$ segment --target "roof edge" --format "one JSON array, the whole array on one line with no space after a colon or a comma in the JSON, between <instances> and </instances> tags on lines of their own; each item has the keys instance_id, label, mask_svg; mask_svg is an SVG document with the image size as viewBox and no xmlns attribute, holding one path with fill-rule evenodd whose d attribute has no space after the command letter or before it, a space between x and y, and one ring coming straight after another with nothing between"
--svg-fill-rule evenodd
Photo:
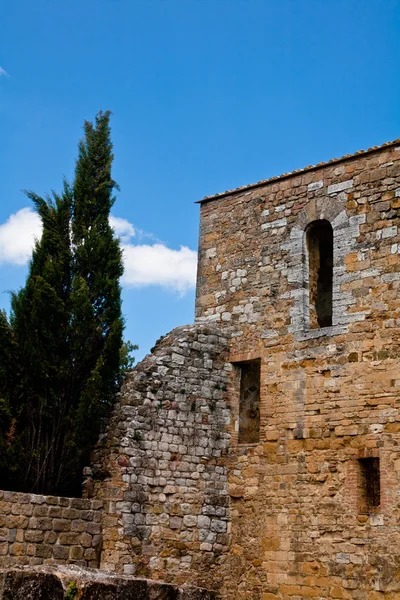
<instances>
[{"instance_id":1,"label":"roof edge","mask_svg":"<svg viewBox=\"0 0 400 600\"><path fill-rule=\"evenodd\" d=\"M386 149L400 144L400 137L392 141L386 142L379 146L375 146L371 147L366 150L359 150L352 154L347 154L339 158L334 158L326 162L322 162L289 172L250 184L233 189L207 196L202 199L194 203L201 204L248 190L250 190L271 183L288 179L297 175L314 171L321 169L325 167L340 163L378 152L383 149Z\"/></svg>"}]
</instances>

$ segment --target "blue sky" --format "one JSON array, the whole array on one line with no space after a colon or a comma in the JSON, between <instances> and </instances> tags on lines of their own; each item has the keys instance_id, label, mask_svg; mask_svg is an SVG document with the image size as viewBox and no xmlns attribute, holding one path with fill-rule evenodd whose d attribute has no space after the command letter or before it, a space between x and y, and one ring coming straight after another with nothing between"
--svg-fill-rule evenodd
<instances>
[{"instance_id":1,"label":"blue sky","mask_svg":"<svg viewBox=\"0 0 400 600\"><path fill-rule=\"evenodd\" d=\"M78 0L14 0L2 6L0 54L0 306L8 308L8 290L22 287L27 272L26 257L36 224L22 189L31 189L40 194L60 189L63 174L72 179L79 137L84 119L92 119L99 109L113 110L112 128L115 156L114 177L122 187L112 211L127 248L127 275L123 285L123 308L127 323L126 337L141 346L136 355L139 360L159 337L178 325L193 322L195 253L197 244L199 210L194 201L212 193L242 185L400 137L400 0Z\"/></svg>"}]
</instances>

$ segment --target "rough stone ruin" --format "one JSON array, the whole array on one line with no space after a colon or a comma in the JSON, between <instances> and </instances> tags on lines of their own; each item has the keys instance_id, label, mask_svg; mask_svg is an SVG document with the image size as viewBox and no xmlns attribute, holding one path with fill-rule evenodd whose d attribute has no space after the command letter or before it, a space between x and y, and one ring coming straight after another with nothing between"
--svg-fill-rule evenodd
<instances>
[{"instance_id":1,"label":"rough stone ruin","mask_svg":"<svg viewBox=\"0 0 400 600\"><path fill-rule=\"evenodd\" d=\"M200 204L201 216L195 325L179 327L158 342L152 352L126 377L107 432L96 448L90 468L85 470L84 497L74 506L61 499L4 493L0 500L0 564L5 570L0 585L0 598L6 598L6 582L39 574L59 578L65 592L70 567L55 567L64 563L84 570L76 578L81 598L101 598L84 594L91 577L109 586L106 599L137 597L127 587L151 580L155 590L142 598L220 598L224 600L396 600L400 596L400 145L397 141L204 199ZM91 576L86 567L100 567L103 573Z\"/></svg>"}]
</instances>

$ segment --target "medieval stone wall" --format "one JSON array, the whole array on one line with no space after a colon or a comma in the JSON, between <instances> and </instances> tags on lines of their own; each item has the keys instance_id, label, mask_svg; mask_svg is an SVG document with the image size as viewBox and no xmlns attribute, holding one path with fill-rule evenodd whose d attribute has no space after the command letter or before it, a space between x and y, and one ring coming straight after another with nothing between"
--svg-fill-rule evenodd
<instances>
[{"instance_id":1,"label":"medieval stone wall","mask_svg":"<svg viewBox=\"0 0 400 600\"><path fill-rule=\"evenodd\" d=\"M252 189L238 191L202 204L196 315L199 323L228 324L232 330L229 359L234 366L228 390L232 411L230 447L224 465L228 474L232 536L227 558L221 566L224 597L233 600L299 600L305 598L363 600L393 600L400 596L400 359L400 146L391 146L324 167L282 178ZM333 232L333 299L332 324L322 328L312 326L306 236L306 228L316 220L330 221ZM259 442L239 445L240 363L252 359L261 360ZM366 505L366 493L380 496Z\"/></svg>"},{"instance_id":2,"label":"medieval stone wall","mask_svg":"<svg viewBox=\"0 0 400 600\"><path fill-rule=\"evenodd\" d=\"M104 500L102 568L108 571L130 575L149 577L175 583L189 582L209 588L220 577L219 570L229 546L229 500L225 457L230 437L225 427L230 423L230 411L226 401L229 376L231 365L225 362L228 338L224 330L207 325L179 327L158 342L153 351L128 375L120 393L109 431L97 450L92 465L92 477L86 480L86 493Z\"/></svg>"},{"instance_id":3,"label":"medieval stone wall","mask_svg":"<svg viewBox=\"0 0 400 600\"><path fill-rule=\"evenodd\" d=\"M73 564L84 566L97 567L99 563L101 543L101 514L102 502L97 500L56 497L14 492L0 491L0 568L19 565L66 564Z\"/></svg>"}]
</instances>

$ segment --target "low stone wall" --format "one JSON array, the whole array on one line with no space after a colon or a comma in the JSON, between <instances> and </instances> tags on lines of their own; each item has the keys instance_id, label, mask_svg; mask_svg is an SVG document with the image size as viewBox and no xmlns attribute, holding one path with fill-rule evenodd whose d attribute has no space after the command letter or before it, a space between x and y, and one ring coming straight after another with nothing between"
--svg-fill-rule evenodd
<instances>
[{"instance_id":1,"label":"low stone wall","mask_svg":"<svg viewBox=\"0 0 400 600\"><path fill-rule=\"evenodd\" d=\"M101 517L102 501L93 500L47 496L13 492L0 491L0 567L20 565L60 564L64 563L95 567L98 566L101 547Z\"/></svg>"},{"instance_id":2,"label":"low stone wall","mask_svg":"<svg viewBox=\"0 0 400 600\"><path fill-rule=\"evenodd\" d=\"M96 569L84 569L74 566L43 566L18 569L14 568L0 570L0 600L63 600L68 597L78 600L216 600L216 594L207 590L187 585L179 586L143 579L134 579L115 576Z\"/></svg>"}]
</instances>

